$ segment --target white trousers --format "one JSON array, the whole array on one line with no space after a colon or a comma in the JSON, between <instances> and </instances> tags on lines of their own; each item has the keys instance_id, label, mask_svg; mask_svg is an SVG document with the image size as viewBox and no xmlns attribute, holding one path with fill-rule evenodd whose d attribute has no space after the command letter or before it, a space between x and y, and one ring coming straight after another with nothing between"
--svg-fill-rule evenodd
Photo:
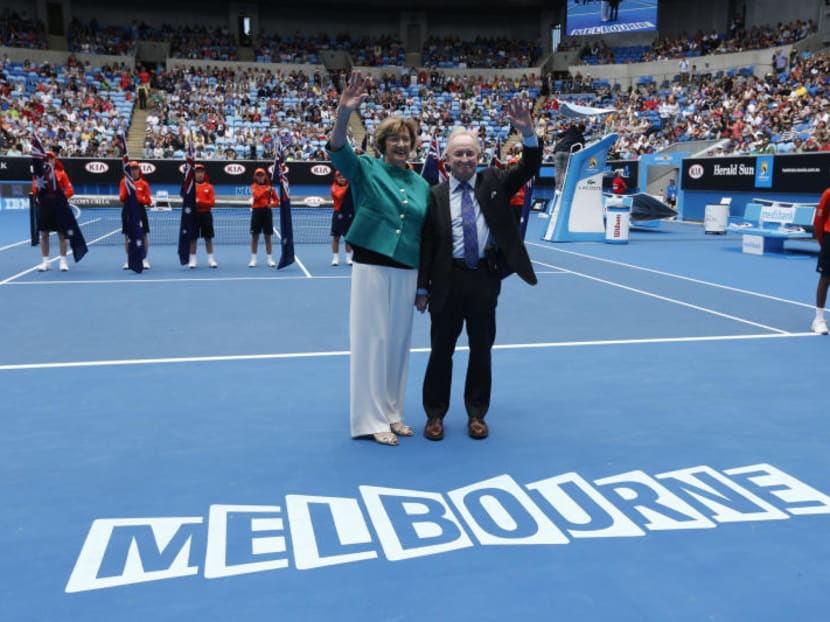
<instances>
[{"instance_id":1,"label":"white trousers","mask_svg":"<svg viewBox=\"0 0 830 622\"><path fill-rule=\"evenodd\" d=\"M354 263L352 269L350 308L350 428L353 437L389 431L390 424L402 421L406 390L415 296L417 285L417 271L382 266Z\"/></svg>"}]
</instances>

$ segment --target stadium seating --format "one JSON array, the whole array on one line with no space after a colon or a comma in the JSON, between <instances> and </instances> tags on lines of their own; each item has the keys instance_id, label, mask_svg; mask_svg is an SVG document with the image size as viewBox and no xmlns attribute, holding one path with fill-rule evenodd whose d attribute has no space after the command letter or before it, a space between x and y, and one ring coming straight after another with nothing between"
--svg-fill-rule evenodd
<instances>
[{"instance_id":1,"label":"stadium seating","mask_svg":"<svg viewBox=\"0 0 830 622\"><path fill-rule=\"evenodd\" d=\"M675 142L721 139L720 146L709 154L792 153L830 149L830 99L825 70L827 52L795 56L791 68L768 74L762 89L753 65L681 81L680 74L657 83L652 75L640 76L630 94L608 80L577 75L570 80L556 79L548 82L551 95L537 106L540 131L551 142L567 122L558 115L556 100L617 110L606 125L598 119L588 121L588 133L613 130L620 136L615 152L630 158L663 149ZM290 158L325 157L322 147L332 122L337 93L329 76L285 76L265 79L265 70L256 73L256 85L244 84L225 70L154 74L151 106L158 117L146 127L145 153L173 155L180 150L177 136L186 129L198 131L200 148L206 157L245 157L267 153L274 134L291 144ZM123 68L80 66L71 59L64 67L4 62L0 94L4 133L0 153L21 141L25 146L31 118L45 117L73 154L101 156L112 152L114 134L127 128L132 120L137 73ZM534 70L520 80L447 75L434 66L381 79L359 112L370 135L382 118L391 112L420 120L423 138L438 134L443 141L453 125L462 124L481 133L488 152L507 139L511 128L501 113L507 99L519 95L537 100L540 92ZM301 63L317 61L317 49L340 49L367 63L401 63L400 42L393 36L353 40L347 35L264 37L257 41L262 61L277 59ZM123 51L137 40L171 39L171 54L207 58L231 58L235 52L224 32L197 27L132 27L128 29L91 29L91 25L76 25L89 46L103 42ZM424 47L432 60L451 66L468 63L472 55L486 51L499 62L535 51L525 43L482 39L475 45L448 39L430 39ZM685 49L664 37L651 46L609 47L615 62L627 62L673 46L691 57L701 49ZM777 39L779 28L757 29L747 35L757 45ZM815 26L797 21L786 29L787 36L801 37ZM731 40L721 36L710 36L708 45L729 48ZM35 40L38 29L34 27L20 39ZM219 127L205 129L208 113ZM219 87L226 93L217 104L216 92ZM818 79L804 80L818 71ZM65 98L69 107L56 105Z\"/></svg>"}]
</instances>

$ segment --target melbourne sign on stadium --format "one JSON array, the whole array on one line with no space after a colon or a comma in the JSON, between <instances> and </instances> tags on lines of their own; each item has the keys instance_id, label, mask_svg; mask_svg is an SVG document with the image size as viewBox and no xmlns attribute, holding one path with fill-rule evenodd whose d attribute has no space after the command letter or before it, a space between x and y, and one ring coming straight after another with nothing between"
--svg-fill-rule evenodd
<instances>
[{"instance_id":1,"label":"melbourne sign on stadium","mask_svg":"<svg viewBox=\"0 0 830 622\"><path fill-rule=\"evenodd\" d=\"M294 568L299 571L381 559L396 562L473 547L514 545L554 547L581 539L639 537L655 531L713 529L724 523L785 520L803 515L830 514L830 497L774 466L762 463L720 470L704 465L651 475L638 470L589 481L573 471L522 485L506 474L444 492L360 485L358 498L288 494L282 502L259 505L210 505L207 515L136 518L100 518L93 521L64 590L71 593L199 575L211 579Z\"/></svg>"}]
</instances>

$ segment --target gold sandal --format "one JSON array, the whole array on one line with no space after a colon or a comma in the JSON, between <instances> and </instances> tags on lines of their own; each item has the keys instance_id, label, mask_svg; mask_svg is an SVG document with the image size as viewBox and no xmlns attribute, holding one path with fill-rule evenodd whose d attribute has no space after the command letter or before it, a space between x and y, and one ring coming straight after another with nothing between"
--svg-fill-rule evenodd
<instances>
[{"instance_id":1,"label":"gold sandal","mask_svg":"<svg viewBox=\"0 0 830 622\"><path fill-rule=\"evenodd\" d=\"M412 428L402 422L395 422L390 425L390 428L393 433L399 436L410 437L414 435Z\"/></svg>"},{"instance_id":2,"label":"gold sandal","mask_svg":"<svg viewBox=\"0 0 830 622\"><path fill-rule=\"evenodd\" d=\"M399 444L399 442L396 435L391 432L382 432L378 433L374 433L372 436L376 442L384 445L395 446Z\"/></svg>"}]
</instances>

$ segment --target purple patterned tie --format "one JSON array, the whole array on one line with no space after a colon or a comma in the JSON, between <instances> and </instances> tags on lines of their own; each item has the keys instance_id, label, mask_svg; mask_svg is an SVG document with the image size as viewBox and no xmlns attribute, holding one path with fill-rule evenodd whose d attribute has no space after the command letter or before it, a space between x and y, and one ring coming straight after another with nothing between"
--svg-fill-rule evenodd
<instances>
[{"instance_id":1,"label":"purple patterned tie","mask_svg":"<svg viewBox=\"0 0 830 622\"><path fill-rule=\"evenodd\" d=\"M479 259L478 236L477 232L475 212L471 193L472 189L467 182L463 182L458 185L462 189L461 207L462 225L464 241L464 256L466 265L470 268L478 268Z\"/></svg>"}]
</instances>

